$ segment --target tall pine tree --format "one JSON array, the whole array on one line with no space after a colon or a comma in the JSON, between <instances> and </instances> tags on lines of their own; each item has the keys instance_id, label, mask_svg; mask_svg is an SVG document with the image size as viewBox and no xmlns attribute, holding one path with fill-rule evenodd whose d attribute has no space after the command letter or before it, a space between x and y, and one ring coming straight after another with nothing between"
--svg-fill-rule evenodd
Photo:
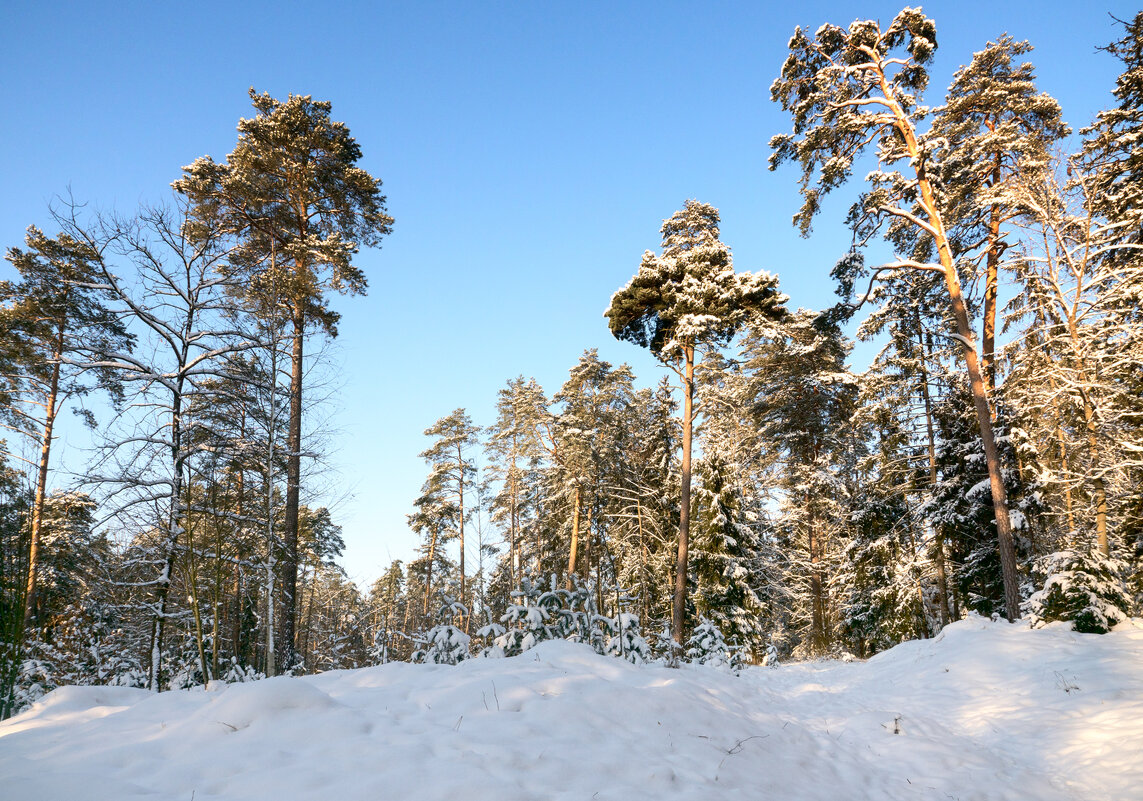
<instances>
[{"instance_id":1,"label":"tall pine tree","mask_svg":"<svg viewBox=\"0 0 1143 801\"><path fill-rule=\"evenodd\" d=\"M606 316L615 337L647 348L679 376L683 388L681 490L679 532L671 633L677 647L684 642L690 526L692 441L693 436L696 352L703 346L714 346L727 342L751 315L780 316L785 298L777 292L777 279L765 272L736 274L729 249L719 238L719 213L713 206L689 199L682 209L663 222L661 254L645 251L638 273L612 297Z\"/></svg>"},{"instance_id":2,"label":"tall pine tree","mask_svg":"<svg viewBox=\"0 0 1143 801\"><path fill-rule=\"evenodd\" d=\"M192 200L202 218L217 217L240 242L232 260L233 269L246 276L259 312L288 323L292 342L284 533L285 552L281 566L283 599L277 646L279 670L292 666L296 608L298 520L301 476L304 351L306 337L314 328L336 337L339 314L328 306L328 293L363 294L368 284L364 273L352 261L361 246L379 246L381 237L389 233L394 220L387 213L380 181L358 166L363 153L346 125L331 118L331 103L293 94L285 102L249 90L256 116L238 122L239 143L221 165L207 155L184 168L184 175L172 185Z\"/></svg>"}]
</instances>

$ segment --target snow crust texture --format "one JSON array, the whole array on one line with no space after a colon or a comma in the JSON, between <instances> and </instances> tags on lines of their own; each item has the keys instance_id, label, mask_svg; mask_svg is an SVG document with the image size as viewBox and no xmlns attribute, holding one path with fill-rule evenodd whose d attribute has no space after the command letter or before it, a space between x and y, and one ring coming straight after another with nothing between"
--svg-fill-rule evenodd
<instances>
[{"instance_id":1,"label":"snow crust texture","mask_svg":"<svg viewBox=\"0 0 1143 801\"><path fill-rule=\"evenodd\" d=\"M838 799L902 799L1130 801L1143 795L1143 620L1128 620L1107 636L1076 634L1060 623L1038 630L975 618L952 625L934 640L905 643L864 663L823 662L746 670L738 677L708 666L635 666L569 642L546 642L514 659L469 660L457 666L403 664L152 695L140 690L109 687L62 688L0 727L0 794L8 801L156 799L547 799L727 798Z\"/></svg>"}]
</instances>

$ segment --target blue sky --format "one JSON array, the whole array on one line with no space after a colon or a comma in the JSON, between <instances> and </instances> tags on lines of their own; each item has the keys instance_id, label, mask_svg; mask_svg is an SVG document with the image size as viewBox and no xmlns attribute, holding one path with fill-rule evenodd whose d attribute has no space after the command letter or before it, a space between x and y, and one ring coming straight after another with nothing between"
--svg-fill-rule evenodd
<instances>
[{"instance_id":1,"label":"blue sky","mask_svg":"<svg viewBox=\"0 0 1143 801\"><path fill-rule=\"evenodd\" d=\"M347 123L364 151L362 166L383 180L396 226L381 248L358 256L370 280L369 296L335 301L344 318L331 358L336 369L328 492L349 547L343 561L352 577L369 582L394 558L408 558L415 543L404 522L424 476L422 430L460 405L479 423L492 422L496 392L511 376L534 376L553 393L585 348L596 347L605 360L630 362L643 383L656 382L663 371L637 348L611 339L602 316L611 294L636 271L643 249L657 247L660 222L692 196L719 207L738 269L776 271L792 305L819 308L833 302L828 270L849 241L840 221L854 193L842 189L823 212L812 240L801 240L788 222L798 203L794 170L766 171L767 140L790 125L768 96L794 25L847 24L857 17L890 20L901 7L891 3L341 3L213 3L6 4L0 38L0 99L0 245L18 245L29 223L49 228L47 202L68 189L93 207L130 212L140 203L162 200L181 166L206 153L220 160L234 147L236 120L251 113L247 89L332 100L334 117ZM1120 34L1108 14L1131 17L1135 3L940 2L923 5L937 24L939 45L929 102L937 103L956 68L1002 32L1033 42L1040 87L1058 98L1075 129L1108 104L1119 62L1094 50ZM69 452L65 465L78 470L83 459Z\"/></svg>"}]
</instances>

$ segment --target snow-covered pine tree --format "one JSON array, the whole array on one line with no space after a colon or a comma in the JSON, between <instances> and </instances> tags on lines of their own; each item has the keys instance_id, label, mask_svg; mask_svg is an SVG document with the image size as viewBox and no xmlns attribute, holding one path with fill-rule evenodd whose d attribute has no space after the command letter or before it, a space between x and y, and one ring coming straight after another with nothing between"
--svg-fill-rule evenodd
<instances>
[{"instance_id":1,"label":"snow-covered pine tree","mask_svg":"<svg viewBox=\"0 0 1143 801\"><path fill-rule=\"evenodd\" d=\"M615 617L610 619L608 624L609 632L605 653L625 660L635 664L645 664L653 659L652 649L642 634L639 619L635 614L620 612Z\"/></svg>"},{"instance_id":2,"label":"snow-covered pine tree","mask_svg":"<svg viewBox=\"0 0 1143 801\"><path fill-rule=\"evenodd\" d=\"M947 350L937 348L947 323L928 303L932 281L928 275L906 274L897 279L901 285L859 328L859 337L866 339L887 335L889 340L861 379L855 424L863 444L852 501L854 539L849 543L841 585L846 596L843 617L851 645L860 655L889 646L906 637L928 632L930 617L944 625L954 618L943 530L922 514L938 483L937 454L939 429L934 415L946 386Z\"/></svg>"},{"instance_id":3,"label":"snow-covered pine tree","mask_svg":"<svg viewBox=\"0 0 1143 801\"><path fill-rule=\"evenodd\" d=\"M496 487L489 504L490 520L502 528L507 546L504 568L507 592L516 589L525 564L525 532L533 532L539 511L541 470L548 455L543 439L545 429L549 430L552 422L544 392L536 381L518 376L498 392L496 421L486 429L485 450L487 463L486 474Z\"/></svg>"},{"instance_id":4,"label":"snow-covered pine tree","mask_svg":"<svg viewBox=\"0 0 1143 801\"><path fill-rule=\"evenodd\" d=\"M928 494L919 512L944 539L950 566L951 595L963 604L963 608L985 616L1007 613L1002 566L993 542L994 515L989 499L986 459L976 432L975 418L967 401L969 390L962 378L953 376L947 391L933 409L937 430L936 468L939 480ZM1022 561L1028 557L1031 546L1027 521L1036 511L1037 498L1020 479L1011 445L1006 416L1001 415L995 424L1004 464L1014 465L1002 472L1011 506L1017 552Z\"/></svg>"},{"instance_id":5,"label":"snow-covered pine tree","mask_svg":"<svg viewBox=\"0 0 1143 801\"><path fill-rule=\"evenodd\" d=\"M9 465L5 455L5 448L0 445L0 721L8 718L15 710L15 694L22 659L16 646L23 622L23 595L26 585L23 567L26 563L26 545L25 538L27 514L34 500L18 471ZM0 345L0 370L5 367L5 345ZM0 401L3 401L3 392L0 388ZM0 343L6 340L0 335Z\"/></svg>"},{"instance_id":6,"label":"snow-covered pine tree","mask_svg":"<svg viewBox=\"0 0 1143 801\"><path fill-rule=\"evenodd\" d=\"M835 618L829 587L839 548L838 535L846 529L849 504L846 471L853 447L851 426L857 381L844 364L850 348L837 326L826 317L801 309L782 322L746 330L742 350L749 386L747 401L767 457L775 467L780 490L780 513L777 520L778 536L787 546L791 572L788 578L793 595L789 600L794 626L804 633L800 649L818 656L829 651L834 638Z\"/></svg>"},{"instance_id":7,"label":"snow-covered pine tree","mask_svg":"<svg viewBox=\"0 0 1143 801\"><path fill-rule=\"evenodd\" d=\"M1087 633L1107 633L1113 625L1127 617L1132 605L1132 600L1123 581L1124 564L1088 547L1061 551L1050 554L1037 562L1036 571L1043 576L1042 588L1029 597L1024 605L1033 627L1054 621L1072 621L1074 630Z\"/></svg>"},{"instance_id":8,"label":"snow-covered pine tree","mask_svg":"<svg viewBox=\"0 0 1143 801\"><path fill-rule=\"evenodd\" d=\"M512 657L528 650L540 642L556 638L555 618L558 611L558 600L553 591L544 589L542 583L533 582L527 577L521 579L521 588L512 593L515 603L511 604L500 619L500 624L490 624L479 631L477 635L492 640L492 645L483 652L486 657Z\"/></svg>"},{"instance_id":9,"label":"snow-covered pine tree","mask_svg":"<svg viewBox=\"0 0 1143 801\"><path fill-rule=\"evenodd\" d=\"M778 650L774 642L772 641L767 645L765 655L762 661L762 666L773 668L780 666L780 659Z\"/></svg>"},{"instance_id":10,"label":"snow-covered pine tree","mask_svg":"<svg viewBox=\"0 0 1143 801\"><path fill-rule=\"evenodd\" d=\"M1092 175L1092 182L1089 194L1092 213L1115 224L1121 241L1126 244L1143 245L1143 152L1138 144L1143 133L1143 11L1139 11L1131 20L1118 20L1124 30L1123 37L1109 44L1104 50L1119 59L1124 65L1113 92L1119 103L1113 108L1100 112L1094 124L1084 129L1083 157ZM1111 259L1137 261L1140 257L1137 249L1122 249L1106 255Z\"/></svg>"},{"instance_id":11,"label":"snow-covered pine tree","mask_svg":"<svg viewBox=\"0 0 1143 801\"><path fill-rule=\"evenodd\" d=\"M626 419L633 405L634 377L626 363L616 367L601 359L595 349L588 349L569 372L569 376L553 400L558 411L554 423L552 448L554 467L549 473L549 488L546 506L549 526L567 535L558 539L566 558L563 565L554 565L547 572L564 572L566 589L574 589L576 577L586 583L594 571L597 597L604 584L602 573L611 563L604 553L607 546L603 536L606 521L616 502L615 488L621 485L622 465L628 457L625 452Z\"/></svg>"},{"instance_id":12,"label":"snow-covered pine tree","mask_svg":"<svg viewBox=\"0 0 1143 801\"><path fill-rule=\"evenodd\" d=\"M369 626L372 631L372 645L370 656L372 664L382 664L402 658L401 635L410 602L406 593L404 564L399 560L394 560L382 575L372 585L366 601Z\"/></svg>"},{"instance_id":13,"label":"snow-covered pine tree","mask_svg":"<svg viewBox=\"0 0 1143 801\"><path fill-rule=\"evenodd\" d=\"M629 428L625 447L617 467L607 524L611 550L615 563L615 582L633 592L640 621L665 621L671 618L671 589L668 579L676 557L671 548L678 525L678 475L677 444L680 436L676 403L665 376L655 389L646 388L636 391L626 424Z\"/></svg>"},{"instance_id":14,"label":"snow-covered pine tree","mask_svg":"<svg viewBox=\"0 0 1143 801\"><path fill-rule=\"evenodd\" d=\"M1052 169L1048 157L1053 146L1070 132L1055 98L1036 90L1034 65L1013 62L1033 49L1027 41L1017 42L1006 34L973 55L970 64L958 70L947 94L945 105L936 111L929 137L942 151L937 158L946 220L954 255L963 265L968 261L983 278L981 353L980 363L989 396L997 387L995 357L999 277L1004 252L1014 244L1008 237L1007 224L1023 211L1013 199L1014 183L1026 181L1030 175Z\"/></svg>"},{"instance_id":15,"label":"snow-covered pine tree","mask_svg":"<svg viewBox=\"0 0 1143 801\"><path fill-rule=\"evenodd\" d=\"M941 298L943 289L936 274L911 271L885 278L872 292L879 305L859 325L858 338L883 342L882 348L860 380L856 414L852 423L857 468L851 483L852 539L847 543L838 581L844 635L852 649L862 656L929 632L957 617L958 603L950 573L943 527L925 515L940 482L937 454L941 444L936 413L949 390L951 358L947 330L953 327Z\"/></svg>"},{"instance_id":16,"label":"snow-covered pine tree","mask_svg":"<svg viewBox=\"0 0 1143 801\"><path fill-rule=\"evenodd\" d=\"M723 633L714 622L704 617L700 617L699 622L694 628L686 644L685 655L689 662L717 667L724 667L736 672L741 665L738 650L727 643Z\"/></svg>"},{"instance_id":17,"label":"snow-covered pine tree","mask_svg":"<svg viewBox=\"0 0 1143 801\"><path fill-rule=\"evenodd\" d=\"M420 556L408 564L407 603L413 607L410 621L413 628L419 629L431 621L430 610L434 597L442 588L451 589L449 577L455 575L456 563L448 556L446 547L455 537L455 529L451 524L455 518L456 510L450 503L437 503L432 495L422 495L415 503L415 511L407 517L409 526L421 539L418 549Z\"/></svg>"},{"instance_id":18,"label":"snow-covered pine tree","mask_svg":"<svg viewBox=\"0 0 1143 801\"><path fill-rule=\"evenodd\" d=\"M115 549L105 536L93 531L96 503L84 493L57 491L48 496L43 507L40 582L36 625L28 629L22 662L10 702L12 713L34 702L44 693L64 685L109 684L140 687L146 684L146 674L139 660L141 642L127 627L124 612L130 608L114 596Z\"/></svg>"},{"instance_id":19,"label":"snow-covered pine tree","mask_svg":"<svg viewBox=\"0 0 1143 801\"><path fill-rule=\"evenodd\" d=\"M470 649L471 637L458 627L469 619L469 611L464 605L445 594L442 594L442 604L437 613L438 624L428 631L420 648L412 655L412 661L421 663L455 665L471 656Z\"/></svg>"},{"instance_id":20,"label":"snow-covered pine tree","mask_svg":"<svg viewBox=\"0 0 1143 801\"><path fill-rule=\"evenodd\" d=\"M692 435L694 418L696 352L703 347L725 344L750 317L781 317L785 299L778 291L776 278L765 272L736 274L729 249L719 238L719 213L713 206L689 199L683 208L662 223L662 254L645 251L637 275L613 295L606 314L613 336L647 348L678 375L683 388L681 482L679 532L672 617L672 637L680 649L684 638L690 528Z\"/></svg>"},{"instance_id":21,"label":"snow-covered pine tree","mask_svg":"<svg viewBox=\"0 0 1143 801\"><path fill-rule=\"evenodd\" d=\"M1021 419L1021 429L1035 435L1039 453L1057 450L1059 462L1038 467L1052 470L1064 489L1069 527L1077 527L1093 538L1102 555L1109 556L1121 519L1111 500L1122 495L1131 466L1139 467L1138 449L1143 447L1143 408L1137 396L1139 368L1143 361L1143 318L1134 302L1132 284L1143 289L1143 255L1132 260L1117 225L1092 214L1096 177L1079 161L1073 159L1056 171L1069 173L1066 180L1051 171L1028 175L1014 194L1024 213L1026 232L1015 270L1025 290L1009 308L1012 321L1024 323L1009 349L1014 373L1008 393Z\"/></svg>"},{"instance_id":22,"label":"snow-covered pine tree","mask_svg":"<svg viewBox=\"0 0 1143 801\"><path fill-rule=\"evenodd\" d=\"M773 512L778 506L781 466L776 462L752 412L753 391L749 372L741 368L745 359L731 359L708 351L699 374L699 401L704 411L702 423L698 430L705 461L719 461L723 488L732 502L735 526L744 534L746 547L738 547L735 562L747 569L747 588L757 605L756 615L762 634L754 637L738 636L738 641L758 658L762 643L786 626L786 614L789 607L787 557L780 548L775 535ZM701 503L697 514L704 515Z\"/></svg>"},{"instance_id":23,"label":"snow-covered pine tree","mask_svg":"<svg viewBox=\"0 0 1143 801\"><path fill-rule=\"evenodd\" d=\"M992 423L994 408L988 397L949 232L946 203L938 188L940 171L937 141L925 137L918 127L925 115L918 102L928 82L927 68L936 49L936 25L917 8L905 8L884 28L875 20L857 20L846 29L826 23L813 34L798 27L789 43L790 53L771 89L771 97L791 114L794 131L771 138L771 169L791 160L801 165L803 205L793 220L807 237L824 195L849 179L855 160L875 141L880 168L869 175L870 188L849 213L859 243L866 242L887 226L890 236L903 219L929 237L939 262L931 263L903 257L877 268L870 275L859 257L842 261L834 271L846 295L855 294L857 282L868 277L871 286L880 277L906 271L932 272L943 276L948 307L953 318L986 457L1004 579L1006 611L1010 620L1019 617L1020 595L1011 522ZM862 305L870 293L858 294L856 306Z\"/></svg>"},{"instance_id":24,"label":"snow-covered pine tree","mask_svg":"<svg viewBox=\"0 0 1143 801\"><path fill-rule=\"evenodd\" d=\"M841 636L859 657L866 657L906 640L929 636L932 630L925 590L930 584L921 548L913 535L921 532L912 519L908 508L912 501L904 491L892 491L887 477L880 476L874 487L865 486L852 519L850 539L845 545L835 583L838 600Z\"/></svg>"},{"instance_id":25,"label":"snow-covered pine tree","mask_svg":"<svg viewBox=\"0 0 1143 801\"><path fill-rule=\"evenodd\" d=\"M696 614L716 627L724 635L749 652L759 654L765 641L765 610L763 601L756 592L752 568L762 554L757 530L747 521L741 508L742 498L726 464L720 458L717 444L704 439L704 454L697 471L699 480L695 492L695 531L692 554L692 571L694 579L693 601Z\"/></svg>"},{"instance_id":26,"label":"snow-covered pine tree","mask_svg":"<svg viewBox=\"0 0 1143 801\"><path fill-rule=\"evenodd\" d=\"M1103 257L1121 267L1116 280L1107 290L1107 300L1116 310L1115 317L1120 324L1130 323L1133 334L1116 338L1114 352L1123 366L1132 365L1124 374L1135 420L1143 420L1143 371L1138 368L1143 359L1143 329L1139 324L1143 308L1143 149L1139 146L1143 131L1143 10L1129 20L1117 20L1123 27L1123 36L1106 47L1106 51L1121 61L1122 68L1113 93L1118 102L1116 106L1099 114L1095 123L1084 130L1083 158L1093 179L1089 194L1092 212L1107 222L1118 235L1118 246ZM1143 604L1143 464L1136 451L1122 466L1124 482L1115 494L1123 500L1116 504L1123 521L1119 534L1133 561L1137 603Z\"/></svg>"}]
</instances>

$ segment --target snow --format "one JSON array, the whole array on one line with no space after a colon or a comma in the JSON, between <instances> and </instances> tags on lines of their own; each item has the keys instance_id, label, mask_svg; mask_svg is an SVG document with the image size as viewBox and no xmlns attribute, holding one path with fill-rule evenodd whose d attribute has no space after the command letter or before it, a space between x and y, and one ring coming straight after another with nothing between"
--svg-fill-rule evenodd
<instances>
[{"instance_id":1,"label":"snow","mask_svg":"<svg viewBox=\"0 0 1143 801\"><path fill-rule=\"evenodd\" d=\"M515 659L469 659L456 666L393 664L378 667L164 693L108 687L63 688L48 695L27 712L0 725L0 771L5 799L281 799L569 799L704 798L1077 800L1126 801L1143 797L1143 620L1128 620L1106 636L1077 634L1061 623L1037 629L974 618L951 625L935 640L908 642L865 662L820 662L747 669L740 676L705 666L632 665L566 641L545 642Z\"/></svg>"}]
</instances>

